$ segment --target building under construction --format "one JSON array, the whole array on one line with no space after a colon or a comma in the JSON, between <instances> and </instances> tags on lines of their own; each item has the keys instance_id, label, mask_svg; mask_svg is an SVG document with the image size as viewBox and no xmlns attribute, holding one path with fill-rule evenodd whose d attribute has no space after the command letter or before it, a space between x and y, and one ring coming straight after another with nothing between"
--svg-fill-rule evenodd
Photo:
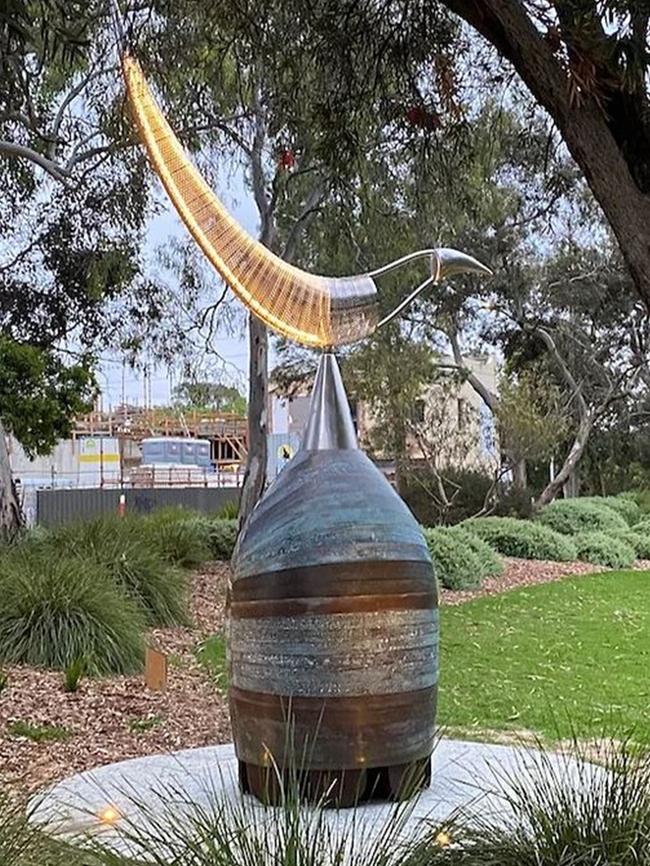
<instances>
[{"instance_id":1,"label":"building under construction","mask_svg":"<svg viewBox=\"0 0 650 866\"><path fill-rule=\"evenodd\" d=\"M205 439L211 443L211 461L215 468L245 464L247 453L247 419L241 416L209 410L183 410L165 407L145 408L137 406L123 405L109 411L95 411L77 419L73 436L78 437L108 437L139 444L143 439L155 437L185 437Z\"/></svg>"},{"instance_id":2,"label":"building under construction","mask_svg":"<svg viewBox=\"0 0 650 866\"><path fill-rule=\"evenodd\" d=\"M8 443L14 475L24 487L204 486L240 486L247 458L247 418L214 411L184 411L172 408L146 408L124 405L108 411L97 410L77 419L70 439L59 442L49 456L30 459L14 439ZM202 440L209 444L209 462L201 461L202 466L167 465L143 461L142 441L165 438L181 440Z\"/></svg>"}]
</instances>

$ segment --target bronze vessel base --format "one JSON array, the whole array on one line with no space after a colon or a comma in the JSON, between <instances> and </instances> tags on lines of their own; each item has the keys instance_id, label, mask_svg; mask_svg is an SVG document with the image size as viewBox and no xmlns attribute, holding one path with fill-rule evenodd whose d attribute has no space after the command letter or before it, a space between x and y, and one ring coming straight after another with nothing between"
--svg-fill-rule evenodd
<instances>
[{"instance_id":1,"label":"bronze vessel base","mask_svg":"<svg viewBox=\"0 0 650 866\"><path fill-rule=\"evenodd\" d=\"M431 757L409 763L389 766L338 771L328 770L282 770L274 766L262 767L239 760L239 779L241 790L246 794L251 794L266 805L279 806L295 800L309 804L332 808L350 808L364 802L381 801L403 801L409 799L431 784Z\"/></svg>"}]
</instances>

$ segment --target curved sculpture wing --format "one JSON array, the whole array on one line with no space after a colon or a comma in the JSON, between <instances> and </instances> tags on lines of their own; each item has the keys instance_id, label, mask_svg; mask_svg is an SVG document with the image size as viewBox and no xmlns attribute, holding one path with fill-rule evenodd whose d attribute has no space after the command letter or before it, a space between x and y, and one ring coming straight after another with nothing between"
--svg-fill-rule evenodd
<instances>
[{"instance_id":1,"label":"curved sculpture wing","mask_svg":"<svg viewBox=\"0 0 650 866\"><path fill-rule=\"evenodd\" d=\"M164 116L149 87L139 63L125 50L122 56L122 66L129 100L141 137L153 166L184 223L217 271L243 303L272 329L304 345L314 347L334 347L363 339L381 325L391 320L424 289L448 275L467 271L490 274L490 270L471 257L449 248L420 250L367 274L348 277L328 277L310 274L286 262L253 238L236 222L213 192L190 160ZM375 278L417 258L430 259L431 274L388 316L379 323L377 293ZM118 36L122 34L119 16L116 17Z\"/></svg>"},{"instance_id":2,"label":"curved sculpture wing","mask_svg":"<svg viewBox=\"0 0 650 866\"><path fill-rule=\"evenodd\" d=\"M369 275L335 278L313 275L287 263L250 236L232 217L207 184L189 158L166 120L149 88L139 63L126 53L122 61L128 95L140 134L154 168L184 223L220 275L248 308L274 330L306 346L333 346L353 342L372 332L377 324L377 300L375 283Z\"/></svg>"}]
</instances>

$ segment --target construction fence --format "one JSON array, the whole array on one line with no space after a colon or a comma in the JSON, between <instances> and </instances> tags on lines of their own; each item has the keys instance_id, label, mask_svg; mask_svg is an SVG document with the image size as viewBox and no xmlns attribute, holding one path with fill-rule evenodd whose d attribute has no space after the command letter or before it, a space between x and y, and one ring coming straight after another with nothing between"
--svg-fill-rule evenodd
<instances>
[{"instance_id":1,"label":"construction fence","mask_svg":"<svg viewBox=\"0 0 650 866\"><path fill-rule=\"evenodd\" d=\"M109 514L117 513L121 494L126 496L126 512L149 513L160 508L180 506L210 514L217 514L227 503L239 500L240 489L233 487L191 487L106 489L98 488L56 489L40 489L36 491L35 523L46 527L50 527Z\"/></svg>"}]
</instances>

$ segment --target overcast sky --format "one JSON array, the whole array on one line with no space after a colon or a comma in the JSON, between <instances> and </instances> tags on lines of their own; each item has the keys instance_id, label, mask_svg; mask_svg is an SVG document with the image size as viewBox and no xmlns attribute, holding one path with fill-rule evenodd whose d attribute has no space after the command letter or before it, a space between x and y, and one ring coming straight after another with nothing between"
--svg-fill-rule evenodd
<instances>
[{"instance_id":1,"label":"overcast sky","mask_svg":"<svg viewBox=\"0 0 650 866\"><path fill-rule=\"evenodd\" d=\"M122 388L126 403L143 405L145 398L144 374L127 368L124 372L120 356L103 353L97 382L101 388L104 410L119 405L122 400ZM257 235L257 213L253 202L244 186L242 173L227 172L220 184L221 188L215 191L243 226L253 235ZM150 224L146 242L147 249L153 263L156 248L173 235L185 240L189 235L170 201L160 190L164 209ZM228 364L230 372L238 387L245 392L248 379L248 361L247 338L245 334L240 337L216 336L213 343ZM152 371L149 377L150 381L151 402L155 405L165 405L170 403L170 390L175 383L174 376L162 366ZM215 286L220 283L219 276L208 266L205 273L214 273Z\"/></svg>"}]
</instances>

